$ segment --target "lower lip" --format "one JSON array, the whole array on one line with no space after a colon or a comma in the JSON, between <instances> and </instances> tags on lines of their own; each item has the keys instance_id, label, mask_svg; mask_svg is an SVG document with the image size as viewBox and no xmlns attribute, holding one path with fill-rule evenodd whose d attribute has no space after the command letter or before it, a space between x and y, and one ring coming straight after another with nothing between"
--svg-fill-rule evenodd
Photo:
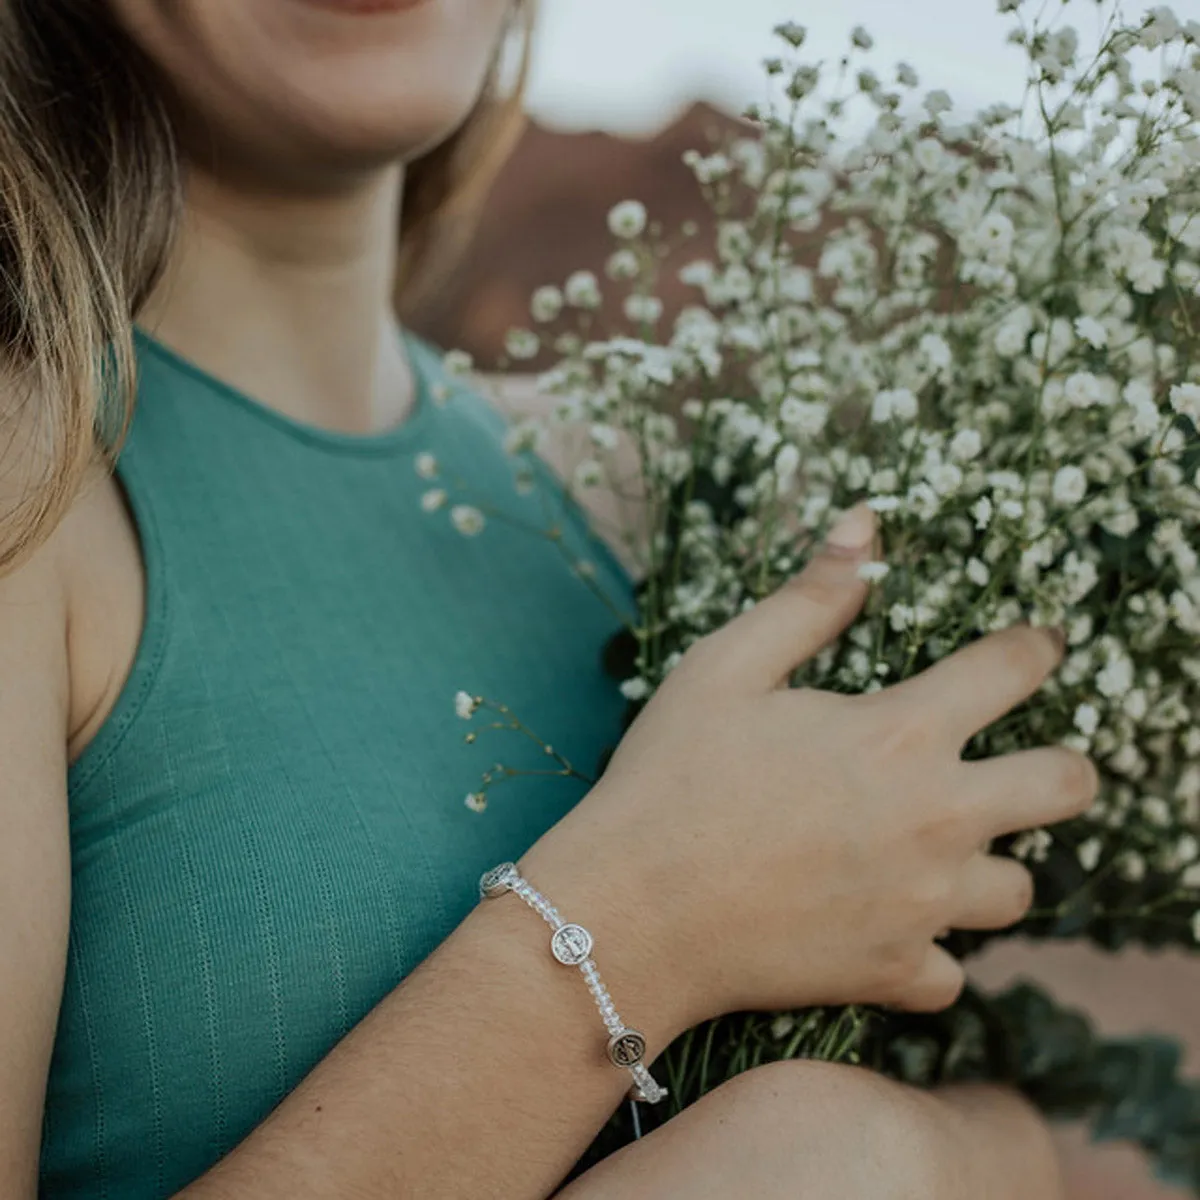
<instances>
[{"instance_id":1,"label":"lower lip","mask_svg":"<svg viewBox=\"0 0 1200 1200\"><path fill-rule=\"evenodd\" d=\"M430 1L428 0L303 0L309 5L331 12L349 15L377 15L401 12L416 8Z\"/></svg>"}]
</instances>

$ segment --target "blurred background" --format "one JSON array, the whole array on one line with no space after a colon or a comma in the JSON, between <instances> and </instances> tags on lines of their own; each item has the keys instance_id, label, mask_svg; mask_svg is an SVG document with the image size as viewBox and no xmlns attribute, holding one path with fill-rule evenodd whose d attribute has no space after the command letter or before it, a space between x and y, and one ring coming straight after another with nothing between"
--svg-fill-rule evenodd
<instances>
[{"instance_id":1,"label":"blurred background","mask_svg":"<svg viewBox=\"0 0 1200 1200\"><path fill-rule=\"evenodd\" d=\"M996 0L847 0L835 5L793 0L544 0L528 98L529 123L494 191L460 268L424 300L409 322L440 344L468 349L485 366L496 360L507 328L528 322L528 297L541 283L561 283L572 270L583 267L599 272L610 247L604 216L620 200L636 196L669 230L706 213L680 156L685 148L703 148L728 131L748 104L766 98L761 59L781 48L771 31L781 21L796 20L809 30L802 57L834 64L847 51L851 29L862 24L876 39L874 68L889 84L900 61L917 70L923 90L944 89L964 117L991 103L1020 103L1024 82L1024 53L1005 41L1014 18L998 14ZM1054 0L1053 9L1079 26L1084 38L1098 27L1100 9L1094 0ZM1181 0L1176 10L1200 12L1200 0ZM677 295L663 295L670 313Z\"/></svg>"},{"instance_id":2,"label":"blurred background","mask_svg":"<svg viewBox=\"0 0 1200 1200\"><path fill-rule=\"evenodd\" d=\"M690 172L680 160L686 148L704 148L734 127L746 105L765 97L760 59L779 50L770 29L783 20L797 20L809 30L803 58L835 62L845 52L852 27L861 24L875 37L875 70L888 81L900 60L917 70L923 90L944 89L965 116L990 103L1020 103L1025 78L1023 53L1005 41L1014 19L997 14L996 0L845 0L836 5L791 0L546 0L528 98L529 122L497 184L458 268L440 283L409 322L442 346L467 348L485 370L497 361L508 328L528 323L529 294L542 283L560 283L577 267L600 272L611 247L604 220L609 207L625 198L639 198L669 230L706 215ZM1000 986L1028 974L1051 986L1063 1000L1086 1009L1110 1033L1170 1030L1187 1045L1191 1072L1200 1074L1200 956L1125 954L1115 958L1082 946L1044 947L1005 946L986 956L973 973L986 985ZM1157 1200L1178 1194L1151 1183L1135 1154L1117 1147L1088 1148L1076 1130L1062 1136L1071 1178L1071 1200ZM1052 4L1085 35L1097 28L1101 8L1092 0ZM1200 0L1175 0L1180 17L1200 17ZM669 310L683 298L663 288ZM818 230L809 249L821 245Z\"/></svg>"}]
</instances>

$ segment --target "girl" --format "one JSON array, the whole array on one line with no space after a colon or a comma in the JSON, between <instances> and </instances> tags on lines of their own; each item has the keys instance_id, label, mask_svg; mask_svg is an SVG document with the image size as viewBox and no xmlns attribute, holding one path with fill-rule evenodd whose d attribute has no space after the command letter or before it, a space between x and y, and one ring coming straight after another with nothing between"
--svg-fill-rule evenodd
<instances>
[{"instance_id":1,"label":"girl","mask_svg":"<svg viewBox=\"0 0 1200 1200\"><path fill-rule=\"evenodd\" d=\"M990 638L894 690L858 700L779 686L852 619L864 596L855 571L875 532L865 508L846 514L821 556L787 588L694 649L627 736L597 787L529 774L482 820L460 802L497 747L465 747L447 704L458 687L503 698L585 774L618 733L621 705L596 663L614 619L550 545L498 524L472 540L418 509L430 475L465 479L483 504L512 492L495 416L441 375L438 356L396 326L392 301L430 267L440 237L460 224L506 143L520 95L504 92L501 48L526 49L534 12L512 0L8 0L0 10L0 184L4 360L0 658L0 1198L549 1197L628 1090L584 987L548 955L538 919L512 895L477 905L480 873L507 858L561 911L590 928L610 993L653 1057L689 1024L735 1009L863 1000L930 1010L953 1001L963 977L934 941L944 927L997 928L1020 917L1032 895L1025 869L979 850L993 835L1067 817L1090 804L1096 779L1088 762L1058 748L967 766L962 743L1036 689L1061 655L1054 635L1025 628ZM987 1087L924 1097L849 1068L787 1063L750 1072L568 1186L565 1195L1054 1197L1059 1184L1045 1129L1017 1098ZM562 498L543 480L529 512ZM612 562L602 563L609 589L628 587ZM545 766L536 745L519 767Z\"/></svg>"}]
</instances>

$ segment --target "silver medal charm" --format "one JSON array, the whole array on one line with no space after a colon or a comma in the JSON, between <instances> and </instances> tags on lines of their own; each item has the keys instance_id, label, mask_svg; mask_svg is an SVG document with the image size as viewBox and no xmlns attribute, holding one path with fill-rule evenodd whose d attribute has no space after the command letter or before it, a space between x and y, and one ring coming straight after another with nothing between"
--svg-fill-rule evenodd
<instances>
[{"instance_id":1,"label":"silver medal charm","mask_svg":"<svg viewBox=\"0 0 1200 1200\"><path fill-rule=\"evenodd\" d=\"M480 880L479 887L481 898L494 898L510 891L520 878L518 870L514 863L508 862L499 865L484 873Z\"/></svg>"},{"instance_id":2,"label":"silver medal charm","mask_svg":"<svg viewBox=\"0 0 1200 1200\"><path fill-rule=\"evenodd\" d=\"M560 963L570 966L578 966L590 956L593 945L592 935L582 926L575 924L565 924L556 930L551 939L551 947L553 955Z\"/></svg>"}]
</instances>

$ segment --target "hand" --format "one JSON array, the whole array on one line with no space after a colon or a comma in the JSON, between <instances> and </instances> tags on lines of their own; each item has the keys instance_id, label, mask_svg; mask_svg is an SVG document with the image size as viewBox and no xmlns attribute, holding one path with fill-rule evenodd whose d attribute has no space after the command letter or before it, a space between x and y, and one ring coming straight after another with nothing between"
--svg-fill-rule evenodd
<instances>
[{"instance_id":1,"label":"hand","mask_svg":"<svg viewBox=\"0 0 1200 1200\"><path fill-rule=\"evenodd\" d=\"M860 610L867 591L856 570L873 552L875 517L862 506L843 517L823 551L784 588L690 649L629 730L599 785L535 847L525 869L553 895L590 881L589 902L612 892L628 898L630 920L620 928L645 948L656 1001L675 1004L680 1029L725 1012L867 1001L929 1011L952 1004L963 984L962 966L933 942L946 928L993 929L1018 921L1032 900L1032 878L1020 863L981 852L991 837L1068 818L1090 807L1098 782L1088 760L1061 747L1036 749L985 762L964 763L961 749L974 734L1036 691L1062 656L1062 638L1052 631L1017 628L987 637L910 680L869 696L847 696L785 686L792 671L840 634Z\"/></svg>"}]
</instances>

